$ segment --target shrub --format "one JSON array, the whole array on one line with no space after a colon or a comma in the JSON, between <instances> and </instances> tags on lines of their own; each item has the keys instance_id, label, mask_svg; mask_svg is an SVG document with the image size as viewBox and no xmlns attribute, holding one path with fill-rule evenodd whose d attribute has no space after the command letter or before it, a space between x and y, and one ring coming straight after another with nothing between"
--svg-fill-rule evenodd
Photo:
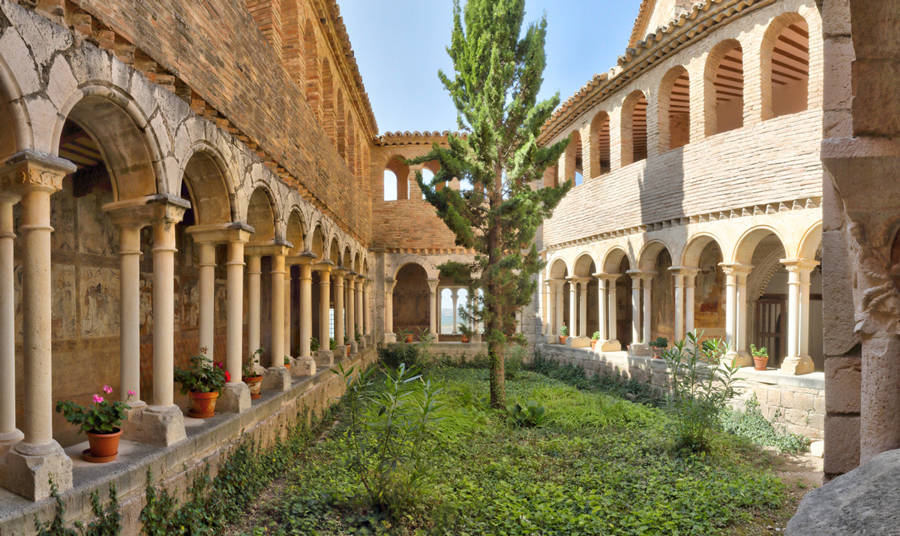
<instances>
[{"instance_id":1,"label":"shrub","mask_svg":"<svg viewBox=\"0 0 900 536\"><path fill-rule=\"evenodd\" d=\"M505 377L508 381L514 379L516 375L523 367L524 359L528 348L518 344L512 344L507 347L507 353L505 357Z\"/></svg>"},{"instance_id":2,"label":"shrub","mask_svg":"<svg viewBox=\"0 0 900 536\"><path fill-rule=\"evenodd\" d=\"M668 403L674 414L676 448L694 451L706 451L709 447L710 434L718 425L720 415L726 410L728 401L734 396L734 376L739 368L729 363L724 363L717 366L711 366L706 363L719 362L726 348L722 341L715 339L709 339L700 343L700 335L695 331L687 334L686 338L678 342L662 356L670 369L668 385Z\"/></svg>"},{"instance_id":3,"label":"shrub","mask_svg":"<svg viewBox=\"0 0 900 536\"><path fill-rule=\"evenodd\" d=\"M380 360L384 367L391 369L397 369L401 364L405 364L408 369L419 365L421 361L421 353L420 349L417 345L400 342L382 346L378 350Z\"/></svg>"},{"instance_id":4,"label":"shrub","mask_svg":"<svg viewBox=\"0 0 900 536\"><path fill-rule=\"evenodd\" d=\"M545 416L545 408L532 400L528 400L523 407L520 403L510 404L507 408L507 415L510 423L519 427L536 427L543 423Z\"/></svg>"},{"instance_id":5,"label":"shrub","mask_svg":"<svg viewBox=\"0 0 900 536\"><path fill-rule=\"evenodd\" d=\"M810 440L801 435L788 432L783 426L777 427L764 416L759 408L759 403L754 394L746 403L744 410L732 410L724 412L721 416L721 422L723 429L727 432L746 438L759 445L777 447L781 452L794 453L802 452L808 447Z\"/></svg>"}]
</instances>

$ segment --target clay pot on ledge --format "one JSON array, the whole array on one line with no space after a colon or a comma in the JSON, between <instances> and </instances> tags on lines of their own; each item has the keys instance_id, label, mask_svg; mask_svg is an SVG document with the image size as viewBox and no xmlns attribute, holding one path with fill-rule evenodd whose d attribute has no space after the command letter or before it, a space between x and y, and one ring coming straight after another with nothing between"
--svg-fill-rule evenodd
<instances>
[{"instance_id":1,"label":"clay pot on ledge","mask_svg":"<svg viewBox=\"0 0 900 536\"><path fill-rule=\"evenodd\" d=\"M596 345L598 341L597 339L592 339L591 342L591 349L594 350L595 350Z\"/></svg>"},{"instance_id":2,"label":"clay pot on ledge","mask_svg":"<svg viewBox=\"0 0 900 536\"><path fill-rule=\"evenodd\" d=\"M469 342L469 338L467 336L463 335L462 337L461 335L461 342L463 343L467 343Z\"/></svg>"},{"instance_id":3,"label":"clay pot on ledge","mask_svg":"<svg viewBox=\"0 0 900 536\"><path fill-rule=\"evenodd\" d=\"M568 337L569 336L560 335L558 336L559 344L564 345L566 344Z\"/></svg>"},{"instance_id":4,"label":"clay pot on ledge","mask_svg":"<svg viewBox=\"0 0 900 536\"><path fill-rule=\"evenodd\" d=\"M109 433L101 433L87 432L90 448L83 453L85 460L96 463L107 463L115 460L117 456L120 439L122 432L118 428L117 431Z\"/></svg>"},{"instance_id":5,"label":"clay pot on ledge","mask_svg":"<svg viewBox=\"0 0 900 536\"><path fill-rule=\"evenodd\" d=\"M261 396L261 386L263 378L261 375L257 376L246 377L242 380L248 385L250 393L251 399L259 399Z\"/></svg>"},{"instance_id":6,"label":"clay pot on ledge","mask_svg":"<svg viewBox=\"0 0 900 536\"><path fill-rule=\"evenodd\" d=\"M662 358L662 354L666 349L665 347L653 346L651 346L652 357L655 359L660 359Z\"/></svg>"},{"instance_id":7,"label":"clay pot on ledge","mask_svg":"<svg viewBox=\"0 0 900 536\"><path fill-rule=\"evenodd\" d=\"M753 356L754 366L755 370L765 371L767 368L768 356Z\"/></svg>"},{"instance_id":8,"label":"clay pot on ledge","mask_svg":"<svg viewBox=\"0 0 900 536\"><path fill-rule=\"evenodd\" d=\"M408 343L412 343L413 341L413 335L411 334L407 334L405 337L405 342Z\"/></svg>"},{"instance_id":9,"label":"clay pot on ledge","mask_svg":"<svg viewBox=\"0 0 900 536\"><path fill-rule=\"evenodd\" d=\"M188 413L189 417L200 418L209 418L214 416L216 401L219 395L218 391L205 393L195 392L190 392L190 397L192 406Z\"/></svg>"},{"instance_id":10,"label":"clay pot on ledge","mask_svg":"<svg viewBox=\"0 0 900 536\"><path fill-rule=\"evenodd\" d=\"M351 352L351 346L350 344L346 344L345 347L345 357L349 357Z\"/></svg>"}]
</instances>

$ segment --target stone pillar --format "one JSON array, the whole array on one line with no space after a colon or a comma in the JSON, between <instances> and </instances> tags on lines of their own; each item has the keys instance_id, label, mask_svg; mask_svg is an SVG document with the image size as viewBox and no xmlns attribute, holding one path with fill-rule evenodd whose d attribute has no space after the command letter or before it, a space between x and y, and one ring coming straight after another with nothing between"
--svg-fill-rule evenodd
<instances>
[{"instance_id":1,"label":"stone pillar","mask_svg":"<svg viewBox=\"0 0 900 536\"><path fill-rule=\"evenodd\" d=\"M254 253L247 255L247 287L248 315L248 350L251 354L261 348L260 337L260 320L261 294L260 290L261 284L261 255Z\"/></svg>"},{"instance_id":2,"label":"stone pillar","mask_svg":"<svg viewBox=\"0 0 900 536\"><path fill-rule=\"evenodd\" d=\"M804 335L808 336L809 278L811 272L818 263L805 259L785 259L781 261L785 266L788 272L788 299L787 354L782 363L781 368L782 373L799 375L814 372L814 365L810 356L803 351L809 345L802 342Z\"/></svg>"},{"instance_id":3,"label":"stone pillar","mask_svg":"<svg viewBox=\"0 0 900 536\"><path fill-rule=\"evenodd\" d=\"M334 279L334 329L336 345L335 357L340 358L344 357L345 344L344 340L345 336L344 329L344 307L343 276L345 271L341 269L336 269L333 271Z\"/></svg>"},{"instance_id":4,"label":"stone pillar","mask_svg":"<svg viewBox=\"0 0 900 536\"><path fill-rule=\"evenodd\" d=\"M746 321L746 303L742 307L741 302L746 302L746 275L750 271L750 266L738 264L722 264L721 267L726 276L726 341L728 349L724 357L738 367L752 365L752 359L746 354L741 339L741 323Z\"/></svg>"},{"instance_id":5,"label":"stone pillar","mask_svg":"<svg viewBox=\"0 0 900 536\"><path fill-rule=\"evenodd\" d=\"M736 275L736 288L737 308L736 331L737 341L735 347L739 357L739 363L743 366L749 366L753 364L752 358L749 349L749 343L747 331L749 324L749 303L747 281L751 267L747 266L743 269L738 271Z\"/></svg>"},{"instance_id":6,"label":"stone pillar","mask_svg":"<svg viewBox=\"0 0 900 536\"><path fill-rule=\"evenodd\" d=\"M294 365L294 376L312 376L316 374L316 362L311 352L312 322L312 305L311 301L312 295L312 258L307 258L299 263L299 292L300 296L299 313L299 342L298 355Z\"/></svg>"},{"instance_id":7,"label":"stone pillar","mask_svg":"<svg viewBox=\"0 0 900 536\"><path fill-rule=\"evenodd\" d=\"M15 373L15 300L14 273L14 231L13 206L20 199L19 195L4 191L0 193L0 460L12 444L21 440L24 436L22 432L16 428Z\"/></svg>"},{"instance_id":8,"label":"stone pillar","mask_svg":"<svg viewBox=\"0 0 900 536\"><path fill-rule=\"evenodd\" d=\"M330 367L334 364L334 352L330 350L329 344L330 334L329 328L330 318L330 280L332 265L331 261L327 261L316 265L316 269L319 273L319 283L320 287L319 298L319 321L320 331L319 336L320 348L316 356L316 362L317 366Z\"/></svg>"},{"instance_id":9,"label":"stone pillar","mask_svg":"<svg viewBox=\"0 0 900 536\"><path fill-rule=\"evenodd\" d=\"M577 329L578 324L577 321L577 305L578 301L577 288L577 281L573 278L568 278L569 286L569 297L570 301L569 306L569 336L574 338L581 335L580 334Z\"/></svg>"},{"instance_id":10,"label":"stone pillar","mask_svg":"<svg viewBox=\"0 0 900 536\"><path fill-rule=\"evenodd\" d=\"M681 266L675 266L668 269L673 273L675 288L675 331L674 336L677 341L685 338L686 334L693 330L693 323L694 279L698 269Z\"/></svg>"},{"instance_id":11,"label":"stone pillar","mask_svg":"<svg viewBox=\"0 0 900 536\"><path fill-rule=\"evenodd\" d=\"M456 334L458 331L457 323L458 321L457 317L458 297L458 289L454 287L451 291L452 309L453 307L452 316L452 320L453 324L451 333Z\"/></svg>"},{"instance_id":12,"label":"stone pillar","mask_svg":"<svg viewBox=\"0 0 900 536\"><path fill-rule=\"evenodd\" d=\"M271 335L271 347L270 351L271 363L263 378L263 388L279 391L286 391L290 389L291 383L291 377L289 372L284 366L285 346L284 299L285 259L289 246L277 244L271 247L270 255L271 261Z\"/></svg>"},{"instance_id":13,"label":"stone pillar","mask_svg":"<svg viewBox=\"0 0 900 536\"><path fill-rule=\"evenodd\" d=\"M50 496L49 478L53 479L62 492L72 487L72 462L52 436L52 355L51 310L52 306L50 196L60 189L63 177L76 169L72 163L59 158L27 152L12 156L0 170L0 191L12 190L21 195L21 219L19 229L22 235L23 249L22 317L23 325L24 399L23 439L13 445L6 455L6 465L0 473L0 478L7 489L33 500L40 500ZM4 201L4 245L8 251L11 238L11 198ZM7 330L12 322L10 317L5 323ZM8 266L12 259L8 257L3 262ZM11 338L0 342L5 345ZM3 399L10 396L4 392Z\"/></svg>"},{"instance_id":14,"label":"stone pillar","mask_svg":"<svg viewBox=\"0 0 900 536\"><path fill-rule=\"evenodd\" d=\"M551 313L548 307L551 302L549 294L550 294L550 281L545 279L542 281L541 292L541 300L540 307L542 330L545 335L551 335L552 328L550 323Z\"/></svg>"},{"instance_id":15,"label":"stone pillar","mask_svg":"<svg viewBox=\"0 0 900 536\"><path fill-rule=\"evenodd\" d=\"M630 271L629 274L632 278L632 346L639 345L647 342L642 340L640 317L641 313L641 288L642 276L640 272Z\"/></svg>"},{"instance_id":16,"label":"stone pillar","mask_svg":"<svg viewBox=\"0 0 900 536\"><path fill-rule=\"evenodd\" d=\"M579 336L584 337L588 337L592 334L588 333L586 320L587 314L587 301L588 279L580 279L578 282L580 292L579 303Z\"/></svg>"},{"instance_id":17,"label":"stone pillar","mask_svg":"<svg viewBox=\"0 0 900 536\"><path fill-rule=\"evenodd\" d=\"M242 379L243 289L244 255L244 245L249 237L249 227L244 226L232 232L228 242L226 265L226 321L227 333L225 366L231 377L231 382L227 383L219 401L222 410L240 413L250 408L251 403L249 389Z\"/></svg>"},{"instance_id":18,"label":"stone pillar","mask_svg":"<svg viewBox=\"0 0 900 536\"><path fill-rule=\"evenodd\" d=\"M292 347L292 313L291 287L293 278L292 271L292 264L285 260L285 272L283 284L284 302L284 353L292 359L294 357Z\"/></svg>"},{"instance_id":19,"label":"stone pillar","mask_svg":"<svg viewBox=\"0 0 900 536\"><path fill-rule=\"evenodd\" d=\"M621 350L621 346L616 339L615 320L615 282L616 276L603 273L595 273L598 283L598 330L600 333L600 338L595 347L595 351L600 352L617 351Z\"/></svg>"},{"instance_id":20,"label":"stone pillar","mask_svg":"<svg viewBox=\"0 0 900 536\"><path fill-rule=\"evenodd\" d=\"M215 304L214 300L215 286L215 243L207 241L198 242L199 256L199 279L198 283L199 291L199 311L198 326L199 352L208 357L210 361L214 361L214 316Z\"/></svg>"},{"instance_id":21,"label":"stone pillar","mask_svg":"<svg viewBox=\"0 0 900 536\"><path fill-rule=\"evenodd\" d=\"M436 303L437 289L439 281L438 279L428 279L428 283L430 295L429 302L429 328L430 332L435 338L436 341L438 336L437 327L437 307Z\"/></svg>"},{"instance_id":22,"label":"stone pillar","mask_svg":"<svg viewBox=\"0 0 900 536\"><path fill-rule=\"evenodd\" d=\"M675 316L674 321L674 337L675 341L683 339L685 334L684 327L685 323L684 312L684 277L677 267L672 267L669 269L673 272L674 284L674 312Z\"/></svg>"},{"instance_id":23,"label":"stone pillar","mask_svg":"<svg viewBox=\"0 0 900 536\"><path fill-rule=\"evenodd\" d=\"M548 304L545 310L547 317L546 316L547 326L547 335L553 340L557 334L556 329L556 286L555 281L551 280L545 281L548 296L547 300Z\"/></svg>"},{"instance_id":24,"label":"stone pillar","mask_svg":"<svg viewBox=\"0 0 900 536\"><path fill-rule=\"evenodd\" d=\"M652 274L645 273L642 279L643 291L643 343L648 344L652 340L651 335L652 302L651 298L652 280Z\"/></svg>"},{"instance_id":25,"label":"stone pillar","mask_svg":"<svg viewBox=\"0 0 900 536\"><path fill-rule=\"evenodd\" d=\"M362 275L357 276L356 295L356 303L357 303L355 311L356 325L356 331L361 335L361 340L365 345L365 325L364 321L365 315L365 311L364 298L366 281Z\"/></svg>"},{"instance_id":26,"label":"stone pillar","mask_svg":"<svg viewBox=\"0 0 900 536\"><path fill-rule=\"evenodd\" d=\"M349 274L346 280L347 285L347 307L346 314L347 336L350 340L351 354L357 353L358 349L355 334L355 325L356 321L355 314L355 310L356 274Z\"/></svg>"},{"instance_id":27,"label":"stone pillar","mask_svg":"<svg viewBox=\"0 0 900 536\"><path fill-rule=\"evenodd\" d=\"M564 324L564 312L565 298L564 294L565 290L565 280L561 279L557 280L554 280L555 296L555 306L554 319L555 325L553 334L558 335L561 328Z\"/></svg>"},{"instance_id":28,"label":"stone pillar","mask_svg":"<svg viewBox=\"0 0 900 536\"><path fill-rule=\"evenodd\" d=\"M695 296L695 280L697 272L697 269L690 268L692 269L686 269L685 282L685 302L684 306L685 312L685 333L692 332L694 328Z\"/></svg>"},{"instance_id":29,"label":"stone pillar","mask_svg":"<svg viewBox=\"0 0 900 536\"><path fill-rule=\"evenodd\" d=\"M612 275L608 281L607 287L608 299L608 320L607 320L609 332L608 336L610 342L615 342L617 346L621 349L621 344L618 340L617 327L617 293L616 282L618 278L618 275Z\"/></svg>"},{"instance_id":30,"label":"stone pillar","mask_svg":"<svg viewBox=\"0 0 900 536\"><path fill-rule=\"evenodd\" d=\"M385 324L384 328L385 332L385 342L396 342L396 336L393 332L393 317L392 294L395 283L395 280L391 278L385 278L385 290L384 299L385 305L384 316Z\"/></svg>"}]
</instances>

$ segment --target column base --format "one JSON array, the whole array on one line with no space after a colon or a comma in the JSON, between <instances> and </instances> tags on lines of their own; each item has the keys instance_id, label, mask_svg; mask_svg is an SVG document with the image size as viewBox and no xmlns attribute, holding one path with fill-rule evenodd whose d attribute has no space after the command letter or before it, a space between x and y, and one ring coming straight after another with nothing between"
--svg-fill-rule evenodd
<instances>
[{"instance_id":1,"label":"column base","mask_svg":"<svg viewBox=\"0 0 900 536\"><path fill-rule=\"evenodd\" d=\"M241 413L247 410L251 407L251 401L249 387L243 382L231 382L226 384L220 395L217 404L217 408L224 412L235 413Z\"/></svg>"},{"instance_id":2,"label":"column base","mask_svg":"<svg viewBox=\"0 0 900 536\"><path fill-rule=\"evenodd\" d=\"M283 392L289 390L291 386L291 378L290 371L283 367L269 367L263 377L262 389L267 390L273 390Z\"/></svg>"},{"instance_id":3,"label":"column base","mask_svg":"<svg viewBox=\"0 0 900 536\"><path fill-rule=\"evenodd\" d=\"M146 405L142 401L140 406L132 402L129 418L122 423L123 435L126 439L156 445L168 446L186 439L183 413L177 405L163 406Z\"/></svg>"},{"instance_id":4,"label":"column base","mask_svg":"<svg viewBox=\"0 0 900 536\"><path fill-rule=\"evenodd\" d=\"M566 345L573 348L583 348L590 347L590 338L586 337L579 337L568 337Z\"/></svg>"},{"instance_id":5,"label":"column base","mask_svg":"<svg viewBox=\"0 0 900 536\"><path fill-rule=\"evenodd\" d=\"M634 356L650 356L653 354L650 350L649 345L642 343L632 343L628 348L630 354Z\"/></svg>"},{"instance_id":6,"label":"column base","mask_svg":"<svg viewBox=\"0 0 900 536\"><path fill-rule=\"evenodd\" d=\"M384 335L384 343L396 343L397 341L396 334L391 332L386 332Z\"/></svg>"},{"instance_id":7,"label":"column base","mask_svg":"<svg viewBox=\"0 0 900 536\"><path fill-rule=\"evenodd\" d=\"M18 428L5 433L0 433L0 458L16 444L24 438L24 434Z\"/></svg>"},{"instance_id":8,"label":"column base","mask_svg":"<svg viewBox=\"0 0 900 536\"><path fill-rule=\"evenodd\" d=\"M294 360L294 363L292 369L292 375L295 377L303 377L314 376L317 370L316 365L316 361L311 357L299 357Z\"/></svg>"},{"instance_id":9,"label":"column base","mask_svg":"<svg viewBox=\"0 0 900 536\"><path fill-rule=\"evenodd\" d=\"M814 372L814 364L810 356L790 356L789 357L785 357L780 368L780 371L785 374L796 375L801 375Z\"/></svg>"},{"instance_id":10,"label":"column base","mask_svg":"<svg viewBox=\"0 0 900 536\"><path fill-rule=\"evenodd\" d=\"M4 488L33 501L38 501L48 498L51 492L50 479L54 481L60 493L73 488L72 469L72 461L59 444L54 440L47 444L35 445L20 442L10 449L0 467L0 482Z\"/></svg>"},{"instance_id":11,"label":"column base","mask_svg":"<svg viewBox=\"0 0 900 536\"><path fill-rule=\"evenodd\" d=\"M741 367L752 366L753 362L752 358L749 354L744 351L739 352L735 351L728 351L724 357L725 361L732 363L732 366Z\"/></svg>"},{"instance_id":12,"label":"column base","mask_svg":"<svg viewBox=\"0 0 900 536\"><path fill-rule=\"evenodd\" d=\"M339 361L345 357L344 354L344 346L340 345L338 345L335 350L331 351L333 355L333 359L336 361Z\"/></svg>"},{"instance_id":13,"label":"column base","mask_svg":"<svg viewBox=\"0 0 900 536\"><path fill-rule=\"evenodd\" d=\"M617 339L611 339L606 341L598 341L595 347L595 351L600 353L605 352L614 352L621 351L621 344Z\"/></svg>"},{"instance_id":14,"label":"column base","mask_svg":"<svg viewBox=\"0 0 900 536\"><path fill-rule=\"evenodd\" d=\"M350 351L351 355L354 355L358 353L359 349L359 345L354 341L352 341L350 345Z\"/></svg>"},{"instance_id":15,"label":"column base","mask_svg":"<svg viewBox=\"0 0 900 536\"><path fill-rule=\"evenodd\" d=\"M333 366L334 362L334 353L330 350L317 350L315 357L315 362L318 367L323 368L329 368Z\"/></svg>"}]
</instances>

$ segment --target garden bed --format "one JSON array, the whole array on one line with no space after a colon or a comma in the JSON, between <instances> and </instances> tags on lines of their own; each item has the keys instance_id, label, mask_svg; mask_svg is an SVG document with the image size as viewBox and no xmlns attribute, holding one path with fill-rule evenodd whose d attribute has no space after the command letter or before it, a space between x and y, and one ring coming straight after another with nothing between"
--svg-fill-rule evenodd
<instances>
[{"instance_id":1,"label":"garden bed","mask_svg":"<svg viewBox=\"0 0 900 536\"><path fill-rule=\"evenodd\" d=\"M770 534L773 527L783 527L795 509L800 494L788 489L772 472L779 462L778 457L734 436L717 432L710 451L700 455L679 454L672 448L669 416L661 410L600 391L582 389L533 371L519 371L507 384L509 402L535 401L546 408L544 421L536 427L513 427L507 423L504 413L487 408L488 371L474 368L433 367L426 376L444 386L442 418L435 427L437 437L417 447L430 451L428 468L407 499L390 514L367 506L359 479L346 463L351 445L345 434L344 408L337 408L335 424L319 440L300 447L284 476L229 533L234 534L610 534L696 534Z\"/></svg>"}]
</instances>

